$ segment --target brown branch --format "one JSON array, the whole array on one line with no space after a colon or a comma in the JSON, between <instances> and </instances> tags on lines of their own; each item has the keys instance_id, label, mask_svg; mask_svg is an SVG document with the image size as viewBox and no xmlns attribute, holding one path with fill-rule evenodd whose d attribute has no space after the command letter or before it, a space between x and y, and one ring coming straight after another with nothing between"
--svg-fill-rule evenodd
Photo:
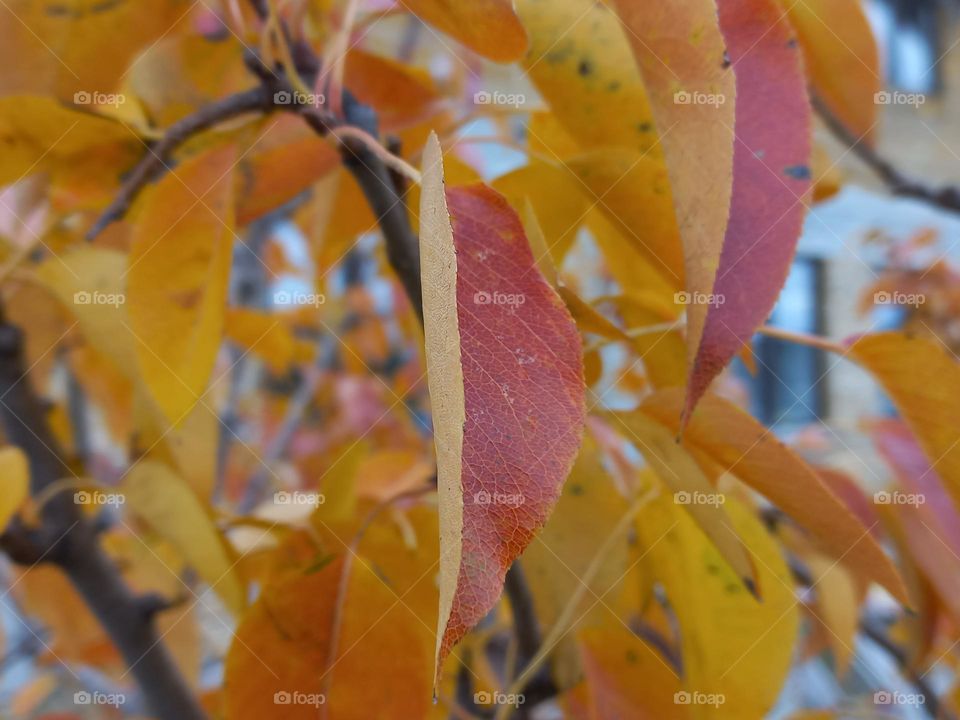
<instances>
[{"instance_id":1,"label":"brown branch","mask_svg":"<svg viewBox=\"0 0 960 720\"><path fill-rule=\"evenodd\" d=\"M86 234L86 240L91 241L113 222L123 217L139 194L147 185L165 172L175 150L192 137L225 121L253 112L269 112L275 108L274 95L277 90L265 82L255 88L233 94L204 107L174 123L166 131L163 138L153 145L128 175L115 198Z\"/></svg>"},{"instance_id":2,"label":"brown branch","mask_svg":"<svg viewBox=\"0 0 960 720\"><path fill-rule=\"evenodd\" d=\"M811 99L813 107L834 136L853 151L887 186L892 193L899 196L915 198L949 211L960 212L960 188L953 186L946 186L939 188L930 187L906 175L886 159L882 158L863 138L855 136L818 96L812 94Z\"/></svg>"},{"instance_id":3,"label":"brown branch","mask_svg":"<svg viewBox=\"0 0 960 720\"><path fill-rule=\"evenodd\" d=\"M99 546L96 526L87 520L74 502L72 493L61 492L53 496L41 509L39 529L29 529L19 523L13 524L0 539L0 546L18 563L50 562L62 569L103 626L138 682L149 707L159 720L203 720L205 716L153 626L152 618L156 611L156 604L133 593L124 582L117 567ZM69 472L48 423L43 405L31 389L23 358L23 335L19 329L0 317L0 417L8 442L21 448L29 460L31 476L31 492L34 496Z\"/></svg>"}]
</instances>

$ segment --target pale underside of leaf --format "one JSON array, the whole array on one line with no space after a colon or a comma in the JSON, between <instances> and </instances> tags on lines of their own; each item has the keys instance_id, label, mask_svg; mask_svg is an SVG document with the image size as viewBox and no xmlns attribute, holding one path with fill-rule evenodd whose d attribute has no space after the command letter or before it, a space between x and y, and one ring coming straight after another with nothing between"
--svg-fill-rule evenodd
<instances>
[{"instance_id":1,"label":"pale underside of leaf","mask_svg":"<svg viewBox=\"0 0 960 720\"><path fill-rule=\"evenodd\" d=\"M460 570L463 524L462 454L465 413L464 383L460 349L460 336L456 294L457 268L453 234L445 197L441 146L436 135L432 133L425 148L420 210L420 246L426 362L434 425L434 440L436 449L441 543L440 568L440 606L436 653L438 667L442 643L453 605Z\"/></svg>"}]
</instances>

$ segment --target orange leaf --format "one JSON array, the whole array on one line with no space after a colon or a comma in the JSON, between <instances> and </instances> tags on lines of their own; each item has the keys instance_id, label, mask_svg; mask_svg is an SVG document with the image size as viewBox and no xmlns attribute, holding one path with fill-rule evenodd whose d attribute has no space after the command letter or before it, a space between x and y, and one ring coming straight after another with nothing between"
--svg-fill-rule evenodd
<instances>
[{"instance_id":1,"label":"orange leaf","mask_svg":"<svg viewBox=\"0 0 960 720\"><path fill-rule=\"evenodd\" d=\"M403 5L426 22L454 38L481 55L497 62L511 62L519 59L527 49L527 38L524 29L514 11L510 0L404 0Z\"/></svg>"},{"instance_id":2,"label":"orange leaf","mask_svg":"<svg viewBox=\"0 0 960 720\"><path fill-rule=\"evenodd\" d=\"M704 456L764 495L814 536L823 551L835 559L841 559L861 577L878 583L902 601L907 602L905 587L894 566L871 534L829 489L815 472L803 460L745 412L720 397L706 395L691 417L683 438L684 445ZM683 404L682 390L673 388L660 391L644 400L641 409L675 432L679 430L679 412Z\"/></svg>"}]
</instances>

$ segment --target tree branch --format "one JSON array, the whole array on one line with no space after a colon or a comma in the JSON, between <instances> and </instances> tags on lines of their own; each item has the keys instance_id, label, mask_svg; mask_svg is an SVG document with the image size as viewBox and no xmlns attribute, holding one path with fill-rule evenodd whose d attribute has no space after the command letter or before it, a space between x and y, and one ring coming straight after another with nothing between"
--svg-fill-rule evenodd
<instances>
[{"instance_id":1,"label":"tree branch","mask_svg":"<svg viewBox=\"0 0 960 720\"><path fill-rule=\"evenodd\" d=\"M41 509L39 530L29 529L19 523L13 524L2 537L2 546L16 562L34 564L41 561L53 563L63 570L105 629L139 684L148 705L159 720L203 720L205 716L156 632L152 622L153 612L143 612L149 603L134 595L124 582L116 566L99 546L96 530L73 501L72 494L62 492L52 497ZM19 329L0 318L0 416L8 442L21 448L28 457L31 474L31 492L35 495L69 472L46 418L42 403L32 392L23 362L23 336Z\"/></svg>"},{"instance_id":2,"label":"tree branch","mask_svg":"<svg viewBox=\"0 0 960 720\"><path fill-rule=\"evenodd\" d=\"M904 174L891 163L882 157L864 141L864 137L858 137L845 126L820 98L812 94L811 101L814 108L835 137L852 150L888 187L893 194L922 200L940 208L955 212L960 212L960 188L953 186L946 186L939 188L932 188Z\"/></svg>"},{"instance_id":3,"label":"tree branch","mask_svg":"<svg viewBox=\"0 0 960 720\"><path fill-rule=\"evenodd\" d=\"M113 222L123 217L141 191L167 169L167 165L176 149L195 135L228 120L253 112L269 112L275 108L274 97L276 90L265 82L255 88L225 97L172 124L165 133L163 138L153 145L128 175L115 198L87 233L86 240L91 241Z\"/></svg>"}]
</instances>

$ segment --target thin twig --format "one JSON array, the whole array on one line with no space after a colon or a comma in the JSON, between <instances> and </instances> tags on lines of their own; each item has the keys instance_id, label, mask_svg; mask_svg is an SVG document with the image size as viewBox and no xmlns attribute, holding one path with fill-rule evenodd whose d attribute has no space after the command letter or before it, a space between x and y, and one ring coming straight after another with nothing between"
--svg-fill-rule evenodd
<instances>
[{"instance_id":1,"label":"thin twig","mask_svg":"<svg viewBox=\"0 0 960 720\"><path fill-rule=\"evenodd\" d=\"M883 158L866 142L864 137L857 137L826 105L821 99L813 94L812 99L813 106L830 131L844 144L848 147L867 165L873 170L888 187L893 194L922 200L938 207L955 212L960 212L960 188L953 186L946 186L939 188L930 187L913 178L907 176L887 160Z\"/></svg>"},{"instance_id":2,"label":"thin twig","mask_svg":"<svg viewBox=\"0 0 960 720\"><path fill-rule=\"evenodd\" d=\"M123 217L139 194L148 184L166 171L173 152L181 145L194 136L228 120L253 112L267 113L274 108L274 89L264 84L252 89L234 94L217 101L178 121L169 127L161 140L151 147L147 153L128 175L116 197L86 234L88 242L97 237L107 226Z\"/></svg>"}]
</instances>

